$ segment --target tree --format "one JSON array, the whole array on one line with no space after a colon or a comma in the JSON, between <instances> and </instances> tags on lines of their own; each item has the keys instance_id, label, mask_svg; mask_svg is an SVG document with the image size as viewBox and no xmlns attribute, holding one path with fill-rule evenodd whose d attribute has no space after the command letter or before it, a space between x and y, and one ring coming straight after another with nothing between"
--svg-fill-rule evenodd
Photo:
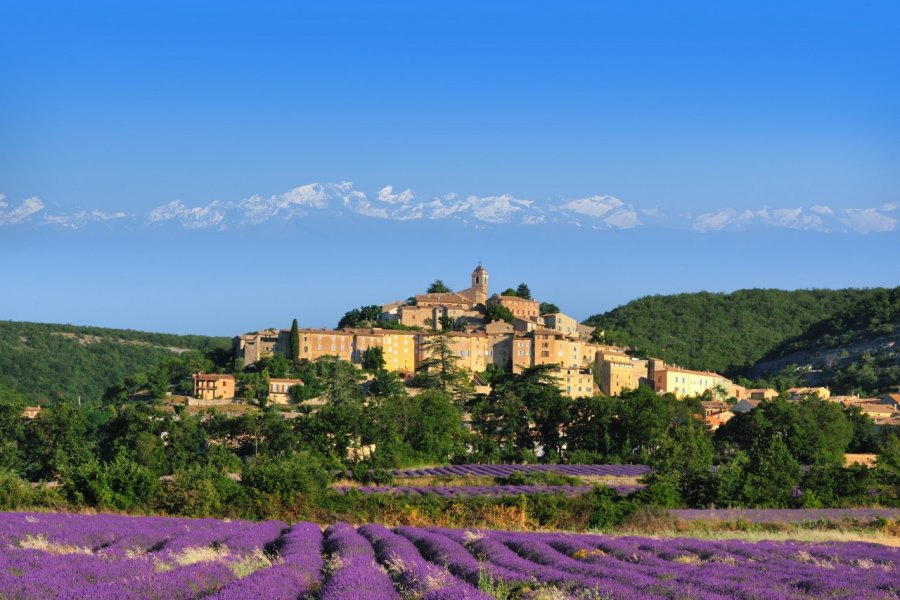
<instances>
[{"instance_id":1,"label":"tree","mask_svg":"<svg viewBox=\"0 0 900 600\"><path fill-rule=\"evenodd\" d=\"M792 456L781 435L776 435L770 438L759 439L752 448L745 472L743 491L743 499L748 506L775 508L786 508L797 504L797 493L801 475L801 467Z\"/></svg>"},{"instance_id":2,"label":"tree","mask_svg":"<svg viewBox=\"0 0 900 600\"><path fill-rule=\"evenodd\" d=\"M560 311L559 307L556 304L548 302L541 302L539 306L539 311L541 315L559 313Z\"/></svg>"},{"instance_id":3,"label":"tree","mask_svg":"<svg viewBox=\"0 0 900 600\"><path fill-rule=\"evenodd\" d=\"M337 327L338 329L358 327L369 326L381 320L381 307L377 305L367 305L347 311L339 322Z\"/></svg>"},{"instance_id":4,"label":"tree","mask_svg":"<svg viewBox=\"0 0 900 600\"><path fill-rule=\"evenodd\" d=\"M298 322L295 317L292 322L290 334L290 354L292 363L296 363L300 355L300 337L299 333Z\"/></svg>"},{"instance_id":5,"label":"tree","mask_svg":"<svg viewBox=\"0 0 900 600\"><path fill-rule=\"evenodd\" d=\"M450 338L446 332L441 331L429 336L422 346L424 357L417 368L417 372L422 375L421 380L425 383L425 387L436 389L449 393L459 402L463 402L473 391L468 372L457 365L459 358L452 350Z\"/></svg>"},{"instance_id":6,"label":"tree","mask_svg":"<svg viewBox=\"0 0 900 600\"><path fill-rule=\"evenodd\" d=\"M441 279L437 279L427 288L427 293L452 293L451 289L445 285Z\"/></svg>"},{"instance_id":7,"label":"tree","mask_svg":"<svg viewBox=\"0 0 900 600\"><path fill-rule=\"evenodd\" d=\"M300 433L307 437L325 453L334 455L343 460L348 456L348 449L358 447L363 430L362 418L363 408L363 399L361 387L358 383L359 373L352 364L334 357L324 357L317 362L329 373L325 379L322 397L326 402L320 409L306 420L300 421L298 425L305 430Z\"/></svg>"},{"instance_id":8,"label":"tree","mask_svg":"<svg viewBox=\"0 0 900 600\"><path fill-rule=\"evenodd\" d=\"M518 297L518 291L512 288L508 288L499 294L502 296Z\"/></svg>"},{"instance_id":9,"label":"tree","mask_svg":"<svg viewBox=\"0 0 900 600\"><path fill-rule=\"evenodd\" d=\"M587 396L575 399L569 408L570 418L566 431L568 460L573 461L577 455L578 462L617 463L623 459L618 455L618 448L614 441L614 429L619 400L614 398L595 396Z\"/></svg>"},{"instance_id":10,"label":"tree","mask_svg":"<svg viewBox=\"0 0 900 600\"><path fill-rule=\"evenodd\" d=\"M520 283L516 290L516 295L521 298L530 300L532 297L529 287L524 283Z\"/></svg>"},{"instance_id":11,"label":"tree","mask_svg":"<svg viewBox=\"0 0 900 600\"><path fill-rule=\"evenodd\" d=\"M361 365L364 370L372 372L383 370L385 367L385 362L383 348L376 346L372 346L363 351Z\"/></svg>"},{"instance_id":12,"label":"tree","mask_svg":"<svg viewBox=\"0 0 900 600\"><path fill-rule=\"evenodd\" d=\"M504 321L511 324L514 320L514 316L510 309L498 303L493 303L488 305L485 313L485 317L488 322L499 321Z\"/></svg>"}]
</instances>

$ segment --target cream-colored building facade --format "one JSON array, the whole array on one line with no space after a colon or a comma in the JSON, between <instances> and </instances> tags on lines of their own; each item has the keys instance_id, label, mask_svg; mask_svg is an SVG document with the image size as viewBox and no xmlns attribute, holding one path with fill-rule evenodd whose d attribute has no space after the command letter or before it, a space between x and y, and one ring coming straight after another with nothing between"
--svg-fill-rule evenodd
<instances>
[{"instance_id":1,"label":"cream-colored building facade","mask_svg":"<svg viewBox=\"0 0 900 600\"><path fill-rule=\"evenodd\" d=\"M296 385L304 385L300 379L284 378L270 378L268 388L268 402L275 404L289 404L291 400L290 389Z\"/></svg>"},{"instance_id":2,"label":"cream-colored building facade","mask_svg":"<svg viewBox=\"0 0 900 600\"><path fill-rule=\"evenodd\" d=\"M577 320L569 316L562 313L550 313L540 316L543 320L545 329L553 330L568 336L581 338Z\"/></svg>"},{"instance_id":3,"label":"cream-colored building facade","mask_svg":"<svg viewBox=\"0 0 900 600\"><path fill-rule=\"evenodd\" d=\"M687 370L668 366L654 372L654 389L660 393L671 393L680 398L700 395L709 390L714 390L720 386L727 398L733 395L732 382L723 376L715 373Z\"/></svg>"}]
</instances>

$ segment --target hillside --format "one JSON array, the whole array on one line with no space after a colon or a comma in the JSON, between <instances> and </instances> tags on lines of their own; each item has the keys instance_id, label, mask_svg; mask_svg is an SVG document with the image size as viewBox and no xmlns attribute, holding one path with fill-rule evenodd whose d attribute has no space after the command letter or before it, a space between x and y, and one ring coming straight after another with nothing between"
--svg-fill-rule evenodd
<instances>
[{"instance_id":1,"label":"hillside","mask_svg":"<svg viewBox=\"0 0 900 600\"><path fill-rule=\"evenodd\" d=\"M192 350L208 351L218 349L230 349L231 342L229 338L151 333L136 331L66 325L0 321L0 398L11 397L33 402L60 397L76 398L80 396L86 400L99 399L107 387L137 373L146 371L157 364L163 357Z\"/></svg>"},{"instance_id":2,"label":"hillside","mask_svg":"<svg viewBox=\"0 0 900 600\"><path fill-rule=\"evenodd\" d=\"M746 372L769 352L785 341L803 335L809 327L886 290L878 289L810 290L789 291L769 289L740 290L729 294L704 292L640 298L607 312L590 317L585 322L606 332L607 339L633 347L645 353L688 368L712 370L734 376Z\"/></svg>"},{"instance_id":3,"label":"hillside","mask_svg":"<svg viewBox=\"0 0 900 600\"><path fill-rule=\"evenodd\" d=\"M887 290L875 290L860 301L811 326L802 334L783 341L765 355L752 369L751 375L755 377L767 377L793 367L807 385L827 385L840 394L855 391L871 394L895 391L900 383L900 287Z\"/></svg>"}]
</instances>

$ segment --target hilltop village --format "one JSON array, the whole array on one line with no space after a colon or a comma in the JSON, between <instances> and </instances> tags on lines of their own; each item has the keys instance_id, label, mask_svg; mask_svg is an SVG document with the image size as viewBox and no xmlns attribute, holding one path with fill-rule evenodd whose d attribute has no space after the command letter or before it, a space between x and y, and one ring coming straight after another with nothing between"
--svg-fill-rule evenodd
<instances>
[{"instance_id":1,"label":"hilltop village","mask_svg":"<svg viewBox=\"0 0 900 600\"><path fill-rule=\"evenodd\" d=\"M477 391L488 392L490 388L483 373L498 369L517 374L529 367L546 365L562 393L571 398L596 395L617 396L624 390L647 386L660 393L671 393L677 397L707 396L707 421L715 429L736 411L750 410L759 402L779 395L773 389L747 389L716 373L684 369L655 358L635 358L619 347L602 343L602 334L557 310L549 313L541 307L557 308L531 298L527 288L491 295L488 270L480 265L471 272L471 287L455 292L444 290L415 295L407 300L387 303L367 317L381 327L346 326L337 330L298 328L297 337L299 344L295 358L312 361L331 355L363 368L367 354L377 347L383 360L383 367L409 381L428 358L428 341L436 336L445 336L458 365L470 373ZM291 329L269 329L234 337L234 354L246 367L265 357L291 355ZM194 396L206 400L233 398L236 393L233 375L195 374ZM284 404L290 402L290 387L303 384L299 379L269 379L269 402ZM828 389L790 389L793 396L814 392L827 399Z\"/></svg>"}]
</instances>

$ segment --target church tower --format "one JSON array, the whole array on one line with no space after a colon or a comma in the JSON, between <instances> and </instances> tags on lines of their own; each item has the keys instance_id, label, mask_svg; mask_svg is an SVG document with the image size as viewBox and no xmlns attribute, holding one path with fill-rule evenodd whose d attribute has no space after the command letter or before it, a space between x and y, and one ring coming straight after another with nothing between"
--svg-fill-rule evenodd
<instances>
[{"instance_id":1,"label":"church tower","mask_svg":"<svg viewBox=\"0 0 900 600\"><path fill-rule=\"evenodd\" d=\"M477 303L485 303L488 297L488 272L483 266L478 265L472 273L471 278L472 283L471 288L475 293Z\"/></svg>"}]
</instances>

